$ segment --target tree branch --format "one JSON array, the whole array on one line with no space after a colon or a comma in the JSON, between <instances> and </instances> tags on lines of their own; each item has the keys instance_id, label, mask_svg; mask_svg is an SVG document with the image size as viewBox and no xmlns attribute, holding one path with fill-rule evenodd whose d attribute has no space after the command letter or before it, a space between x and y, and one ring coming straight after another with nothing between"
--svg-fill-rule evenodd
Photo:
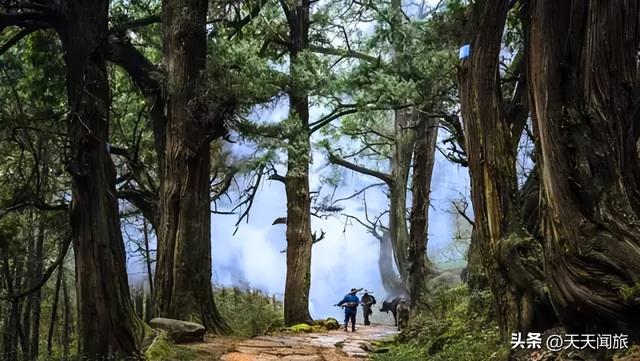
<instances>
[{"instance_id":1,"label":"tree branch","mask_svg":"<svg viewBox=\"0 0 640 361\"><path fill-rule=\"evenodd\" d=\"M130 20L117 25L113 27L112 32L116 34L122 34L129 30L137 28L142 27L161 22L161 15L151 15L146 17L137 19Z\"/></svg>"},{"instance_id":2,"label":"tree branch","mask_svg":"<svg viewBox=\"0 0 640 361\"><path fill-rule=\"evenodd\" d=\"M0 47L0 55L4 54L7 51L25 37L36 31L40 29L40 27L28 27L23 29L10 38L7 42Z\"/></svg>"},{"instance_id":3,"label":"tree branch","mask_svg":"<svg viewBox=\"0 0 640 361\"><path fill-rule=\"evenodd\" d=\"M386 183L390 187L392 187L394 182L393 178L389 174L378 171L372 170L367 168L348 161L337 156L329 152L329 161L333 164L339 165L359 173L371 176L379 179Z\"/></svg>"},{"instance_id":4,"label":"tree branch","mask_svg":"<svg viewBox=\"0 0 640 361\"><path fill-rule=\"evenodd\" d=\"M145 219L151 224L154 229L157 229L157 221L159 220L158 209L158 199L156 193L149 191L140 190L132 188L127 188L118 191L117 194L118 198L126 200L141 211Z\"/></svg>"},{"instance_id":5,"label":"tree branch","mask_svg":"<svg viewBox=\"0 0 640 361\"><path fill-rule=\"evenodd\" d=\"M371 55L350 49L344 49L330 48L318 46L309 46L310 51L322 54L329 55L334 55L336 56L353 58L365 61L372 63L379 63L382 59L379 57L371 56Z\"/></svg>"},{"instance_id":6,"label":"tree branch","mask_svg":"<svg viewBox=\"0 0 640 361\"><path fill-rule=\"evenodd\" d=\"M0 218L2 218L9 213L20 209L28 207L32 207L36 209L47 211L65 211L69 209L69 205L67 203L51 204L46 203L40 200L29 200L31 201L18 202L7 206L0 210Z\"/></svg>"},{"instance_id":7,"label":"tree branch","mask_svg":"<svg viewBox=\"0 0 640 361\"><path fill-rule=\"evenodd\" d=\"M28 289L17 294L13 294L6 296L0 297L3 300L7 300L16 301L24 297L36 292L41 289L44 285L50 278L53 273L63 262L68 250L69 246L71 242L71 237L66 237L63 243L59 254L57 258L45 271L41 279Z\"/></svg>"},{"instance_id":8,"label":"tree branch","mask_svg":"<svg viewBox=\"0 0 640 361\"><path fill-rule=\"evenodd\" d=\"M367 186L363 188L351 195L347 197L340 198L332 202L332 204L335 204L342 201L349 200L356 197L364 192L369 189L375 187L386 185L386 183L375 183Z\"/></svg>"},{"instance_id":9,"label":"tree branch","mask_svg":"<svg viewBox=\"0 0 640 361\"><path fill-rule=\"evenodd\" d=\"M150 106L149 110L154 136L154 143L159 161L162 162L164 151L165 128L166 122L164 111L165 100L163 88L164 89L166 76L139 51L131 44L114 35L110 35L106 44L106 53L107 59L123 68L129 75L133 81L145 97L147 102Z\"/></svg>"},{"instance_id":10,"label":"tree branch","mask_svg":"<svg viewBox=\"0 0 640 361\"><path fill-rule=\"evenodd\" d=\"M463 202L464 206L464 208L460 208L460 202L453 201L452 203L457 213L461 216L472 226L475 224L473 220L466 214L466 210L468 206L467 201Z\"/></svg>"},{"instance_id":11,"label":"tree branch","mask_svg":"<svg viewBox=\"0 0 640 361\"><path fill-rule=\"evenodd\" d=\"M347 105L349 106L344 106L334 109L331 113L315 122L311 122L309 133L310 135L320 129L334 120L341 117L345 115L356 113L358 110L355 105ZM341 108L345 110L340 111Z\"/></svg>"},{"instance_id":12,"label":"tree branch","mask_svg":"<svg viewBox=\"0 0 640 361\"><path fill-rule=\"evenodd\" d=\"M212 195L211 200L214 201L218 200L223 194L227 192L231 185L234 178L238 171L235 167L231 167L228 172L224 175L223 179L211 188L216 188Z\"/></svg>"},{"instance_id":13,"label":"tree branch","mask_svg":"<svg viewBox=\"0 0 640 361\"><path fill-rule=\"evenodd\" d=\"M5 28L11 26L16 26L25 28L30 27L43 28L50 27L55 19L52 13L46 12L19 12L21 13L0 14L0 32L4 31Z\"/></svg>"},{"instance_id":14,"label":"tree branch","mask_svg":"<svg viewBox=\"0 0 640 361\"><path fill-rule=\"evenodd\" d=\"M251 22L251 20L258 16L264 6L267 2L267 0L260 0L251 10L249 14L243 18L237 21L233 21L225 22L226 27L232 27L233 31L229 34L228 39L232 38L236 35L241 32L242 28Z\"/></svg>"}]
</instances>

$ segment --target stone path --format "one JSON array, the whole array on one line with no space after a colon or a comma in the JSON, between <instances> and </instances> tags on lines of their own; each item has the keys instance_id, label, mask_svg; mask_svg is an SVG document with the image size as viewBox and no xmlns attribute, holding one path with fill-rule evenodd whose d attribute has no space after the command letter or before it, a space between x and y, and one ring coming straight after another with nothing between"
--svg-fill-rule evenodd
<instances>
[{"instance_id":1,"label":"stone path","mask_svg":"<svg viewBox=\"0 0 640 361\"><path fill-rule=\"evenodd\" d=\"M396 327L385 325L373 325L369 326L360 326L355 333L340 330L321 333L299 334L277 334L246 339L213 338L204 343L190 345L190 348L195 349L200 356L199 361L209 360L232 361L333 361L362 360L367 359L369 355L367 351L372 349L373 342L392 338L397 332ZM207 351L216 351L217 355L211 354Z\"/></svg>"}]
</instances>

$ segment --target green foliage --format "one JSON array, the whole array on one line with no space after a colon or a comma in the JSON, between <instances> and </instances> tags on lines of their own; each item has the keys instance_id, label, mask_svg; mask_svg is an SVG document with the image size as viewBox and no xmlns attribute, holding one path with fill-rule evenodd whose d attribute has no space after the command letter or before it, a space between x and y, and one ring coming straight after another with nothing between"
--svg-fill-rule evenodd
<instances>
[{"instance_id":1,"label":"green foliage","mask_svg":"<svg viewBox=\"0 0 640 361\"><path fill-rule=\"evenodd\" d=\"M185 347L176 345L169 341L165 333L161 332L154 340L145 353L145 359L148 361L160 361L173 360L188 361L195 360L197 356L196 352Z\"/></svg>"},{"instance_id":2,"label":"green foliage","mask_svg":"<svg viewBox=\"0 0 640 361\"><path fill-rule=\"evenodd\" d=\"M491 309L491 296L489 292L479 292L471 293L466 286L462 285L452 288L443 288L435 291L424 300L430 305L430 310L420 313L412 322L409 328L403 332L399 339L399 343L387 353L376 355L375 360L379 361L396 360L463 361L492 360L496 361L505 360L508 354L508 350L501 341L497 324L486 311Z\"/></svg>"},{"instance_id":3,"label":"green foliage","mask_svg":"<svg viewBox=\"0 0 640 361\"><path fill-rule=\"evenodd\" d=\"M290 331L296 333L311 333L315 331L313 326L308 324L302 323L303 324L298 324L294 325L287 329L285 330Z\"/></svg>"},{"instance_id":4,"label":"green foliage","mask_svg":"<svg viewBox=\"0 0 640 361\"><path fill-rule=\"evenodd\" d=\"M237 335L244 336L253 336L263 334L280 329L284 324L283 308L281 302L277 300L273 297L269 297L256 290L249 290L245 291L236 288L230 289L223 288L215 291L214 295L217 306L222 315L232 329Z\"/></svg>"},{"instance_id":5,"label":"green foliage","mask_svg":"<svg viewBox=\"0 0 640 361\"><path fill-rule=\"evenodd\" d=\"M437 9L423 9L416 13L402 15L392 2L372 2L355 5L339 1L334 5L338 10L328 7L326 11L341 14L334 22L349 28L345 34L335 34L337 39L345 38L349 49L358 52L347 60L333 83L340 83L339 93L355 105L357 112L340 117L334 126L323 128L321 135L327 140L318 142L318 146L366 168L388 172L391 165L390 159L394 151L394 140L399 139L394 128L393 111L400 109L415 109L424 114L435 115L446 114L457 106L456 74L458 61L457 54L461 33L456 31L463 27L451 25L444 34L442 30L453 21L460 26L463 22L466 7L459 1L446 1ZM366 18L372 21L370 31L358 33L356 24ZM341 47L340 41L327 41L326 47L332 48ZM334 181L334 176L326 179ZM342 57L335 62L342 62Z\"/></svg>"},{"instance_id":6,"label":"green foliage","mask_svg":"<svg viewBox=\"0 0 640 361\"><path fill-rule=\"evenodd\" d=\"M157 0L111 0L109 12L111 27L115 29L122 25L137 19L145 19L156 16L161 14L161 1ZM159 21L155 21L145 26L136 27L123 34L118 34L128 40L135 44L137 49L154 64L159 63L162 59L162 46L161 25Z\"/></svg>"},{"instance_id":7,"label":"green foliage","mask_svg":"<svg viewBox=\"0 0 640 361\"><path fill-rule=\"evenodd\" d=\"M339 323L336 319L332 318L328 318L325 320L316 320L310 323L311 324L305 323L297 324L290 327L285 328L281 329L282 332L303 333L322 333L327 331L340 329L341 327Z\"/></svg>"},{"instance_id":8,"label":"green foliage","mask_svg":"<svg viewBox=\"0 0 640 361\"><path fill-rule=\"evenodd\" d=\"M628 302L632 302L640 297L640 282L636 282L633 286L623 286L620 288L620 292L624 300Z\"/></svg>"},{"instance_id":9,"label":"green foliage","mask_svg":"<svg viewBox=\"0 0 640 361\"><path fill-rule=\"evenodd\" d=\"M260 49L262 45L262 38L246 37L231 40L220 36L213 45L212 55L208 64L208 73L212 80L209 82L217 91L234 100L240 108L240 112L247 112L257 104L266 103L281 95L286 83L287 78L272 61L260 54Z\"/></svg>"}]
</instances>

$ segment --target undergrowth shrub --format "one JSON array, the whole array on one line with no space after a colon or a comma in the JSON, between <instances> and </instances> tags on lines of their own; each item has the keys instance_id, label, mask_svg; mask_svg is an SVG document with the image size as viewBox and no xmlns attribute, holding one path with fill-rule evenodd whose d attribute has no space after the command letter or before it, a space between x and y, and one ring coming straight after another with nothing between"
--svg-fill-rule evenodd
<instances>
[{"instance_id":1,"label":"undergrowth shrub","mask_svg":"<svg viewBox=\"0 0 640 361\"><path fill-rule=\"evenodd\" d=\"M470 292L466 285L459 285L452 288L442 288L435 290L423 300L424 310L416 315L407 329L402 332L394 346L386 353L376 355L374 360L381 361L403 360L410 361L424 360L433 361L499 361L506 360L509 350L501 341L498 326L495 320L490 292Z\"/></svg>"},{"instance_id":2,"label":"undergrowth shrub","mask_svg":"<svg viewBox=\"0 0 640 361\"><path fill-rule=\"evenodd\" d=\"M284 326L283 306L281 302L272 297L264 294L258 290L241 290L237 288L224 288L215 291L214 294L216 305L224 318L232 329L234 333L240 336L254 336L277 330Z\"/></svg>"}]
</instances>

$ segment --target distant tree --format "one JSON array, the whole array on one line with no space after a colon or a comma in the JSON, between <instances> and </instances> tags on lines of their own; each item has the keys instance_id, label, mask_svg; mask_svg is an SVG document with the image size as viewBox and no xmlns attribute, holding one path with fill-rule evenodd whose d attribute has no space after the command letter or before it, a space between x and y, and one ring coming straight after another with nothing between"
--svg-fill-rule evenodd
<instances>
[{"instance_id":1,"label":"distant tree","mask_svg":"<svg viewBox=\"0 0 640 361\"><path fill-rule=\"evenodd\" d=\"M438 130L441 122L456 118L450 116L454 74L449 42L435 35L441 21L436 15L442 9L430 7L424 2L416 4L418 8L408 16L398 0L384 6L357 4L346 16L358 18L374 18L380 25L372 36L364 41L356 36L345 41L351 48L344 54L360 62L350 72L349 90L354 98L369 107L361 106L357 113L342 118L339 128L327 133L330 137L356 140L361 147L330 145L325 143L331 163L380 179L388 187L389 207L387 232L392 245L394 262L404 285L404 292L419 300L425 279L437 272L425 252L428 239L428 207ZM325 52L340 53L339 49L320 49ZM353 43L360 45L360 49L354 49ZM409 195L411 189L411 205L408 205Z\"/></svg>"}]
</instances>

